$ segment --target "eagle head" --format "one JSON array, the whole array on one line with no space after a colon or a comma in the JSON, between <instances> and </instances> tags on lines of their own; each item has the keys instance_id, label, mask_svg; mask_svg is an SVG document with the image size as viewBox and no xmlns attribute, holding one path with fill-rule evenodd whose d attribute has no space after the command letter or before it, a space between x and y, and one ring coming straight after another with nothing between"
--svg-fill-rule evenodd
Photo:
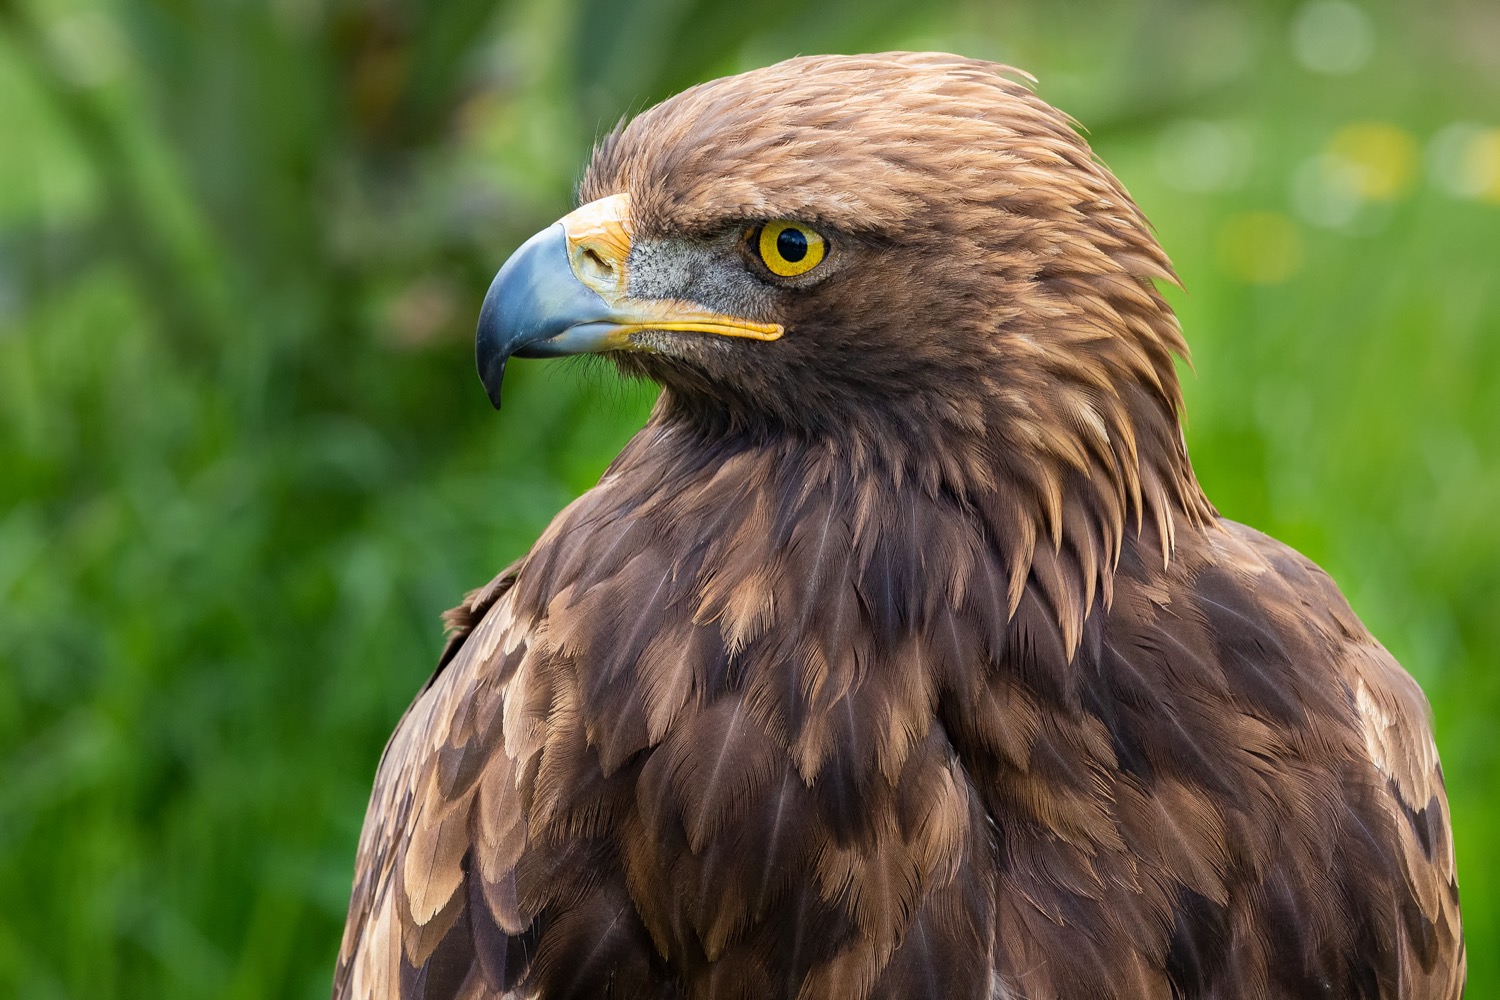
<instances>
[{"instance_id":1,"label":"eagle head","mask_svg":"<svg viewBox=\"0 0 1500 1000\"><path fill-rule=\"evenodd\" d=\"M720 434L737 430L847 439L908 456L968 454L979 477L996 468L1036 486L1044 506L1069 491L1061 480L1077 475L1103 491L1113 520L1150 509L1154 489L1163 508L1200 513L1207 508L1192 477L1179 427L1181 399L1173 355L1186 353L1177 321L1154 283L1176 277L1141 212L1065 117L998 65L932 52L798 58L694 87L637 116L599 142L580 189L581 207L524 244L496 275L481 313L477 349L479 373L497 407L506 358L608 352L624 372L662 384L660 411Z\"/></svg>"}]
</instances>

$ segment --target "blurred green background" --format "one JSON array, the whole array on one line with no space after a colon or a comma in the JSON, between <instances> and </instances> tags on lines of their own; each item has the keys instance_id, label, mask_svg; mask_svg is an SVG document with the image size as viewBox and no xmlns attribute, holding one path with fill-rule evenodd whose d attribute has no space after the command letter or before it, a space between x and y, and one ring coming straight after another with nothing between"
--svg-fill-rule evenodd
<instances>
[{"instance_id":1,"label":"blurred green background","mask_svg":"<svg viewBox=\"0 0 1500 1000\"><path fill-rule=\"evenodd\" d=\"M441 647L438 613L522 552L558 508L589 485L646 414L653 394L587 362L513 364L503 414L491 413L472 369L472 322L492 271L523 238L564 212L592 141L620 117L695 81L807 52L936 47L1008 62L1037 74L1041 95L1075 115L1156 224L1189 290L1174 296L1195 354L1187 382L1190 446L1207 491L1225 513L1287 540L1330 569L1360 613L1429 691L1450 786L1475 997L1500 996L1500 670L1500 5L1473 3L989 3L840 0L726 5L712 0L444 1L0 0L0 997L218 997L325 996L350 881L354 847L379 749Z\"/></svg>"}]
</instances>

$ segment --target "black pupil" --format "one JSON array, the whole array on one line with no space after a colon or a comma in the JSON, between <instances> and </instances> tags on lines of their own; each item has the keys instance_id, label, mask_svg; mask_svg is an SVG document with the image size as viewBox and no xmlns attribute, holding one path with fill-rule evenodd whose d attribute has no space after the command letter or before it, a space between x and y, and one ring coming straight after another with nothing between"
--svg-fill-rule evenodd
<instances>
[{"instance_id":1,"label":"black pupil","mask_svg":"<svg viewBox=\"0 0 1500 1000\"><path fill-rule=\"evenodd\" d=\"M800 229L786 228L779 233L776 240L777 251L785 261L793 263L801 261L807 255L808 245L806 236Z\"/></svg>"}]
</instances>

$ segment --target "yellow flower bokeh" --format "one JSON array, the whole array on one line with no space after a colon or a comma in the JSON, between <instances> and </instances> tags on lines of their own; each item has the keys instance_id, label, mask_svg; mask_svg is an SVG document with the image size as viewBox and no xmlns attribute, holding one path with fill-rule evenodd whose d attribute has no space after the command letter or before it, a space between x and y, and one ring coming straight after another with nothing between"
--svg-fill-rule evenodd
<instances>
[{"instance_id":1,"label":"yellow flower bokeh","mask_svg":"<svg viewBox=\"0 0 1500 1000\"><path fill-rule=\"evenodd\" d=\"M1418 141L1411 133L1393 124L1382 122L1360 122L1348 125L1338 131L1329 142L1327 152L1348 166L1348 176L1362 198L1373 201L1391 201L1408 192L1418 179L1420 154Z\"/></svg>"}]
</instances>

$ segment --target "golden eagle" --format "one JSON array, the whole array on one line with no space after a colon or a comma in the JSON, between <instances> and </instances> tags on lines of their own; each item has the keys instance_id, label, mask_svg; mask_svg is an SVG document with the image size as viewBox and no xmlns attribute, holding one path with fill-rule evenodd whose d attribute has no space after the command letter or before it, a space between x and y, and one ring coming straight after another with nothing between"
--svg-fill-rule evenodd
<instances>
[{"instance_id":1,"label":"golden eagle","mask_svg":"<svg viewBox=\"0 0 1500 1000\"><path fill-rule=\"evenodd\" d=\"M1454 1000L1465 968L1446 799L1423 696L1318 567L1280 543L1218 516L1197 485L1180 432L1179 323L1153 283L1176 279L1139 209L1061 114L994 65L938 53L803 58L695 87L640 115L600 142L580 189L582 207L525 243L498 273L480 314L479 372L496 405L507 357L607 352L623 372L661 383L654 413L595 486L559 515L528 555L450 613L451 643L384 753L365 824L334 994L352 998L730 998L1016 1000L1301 998Z\"/></svg>"}]
</instances>

